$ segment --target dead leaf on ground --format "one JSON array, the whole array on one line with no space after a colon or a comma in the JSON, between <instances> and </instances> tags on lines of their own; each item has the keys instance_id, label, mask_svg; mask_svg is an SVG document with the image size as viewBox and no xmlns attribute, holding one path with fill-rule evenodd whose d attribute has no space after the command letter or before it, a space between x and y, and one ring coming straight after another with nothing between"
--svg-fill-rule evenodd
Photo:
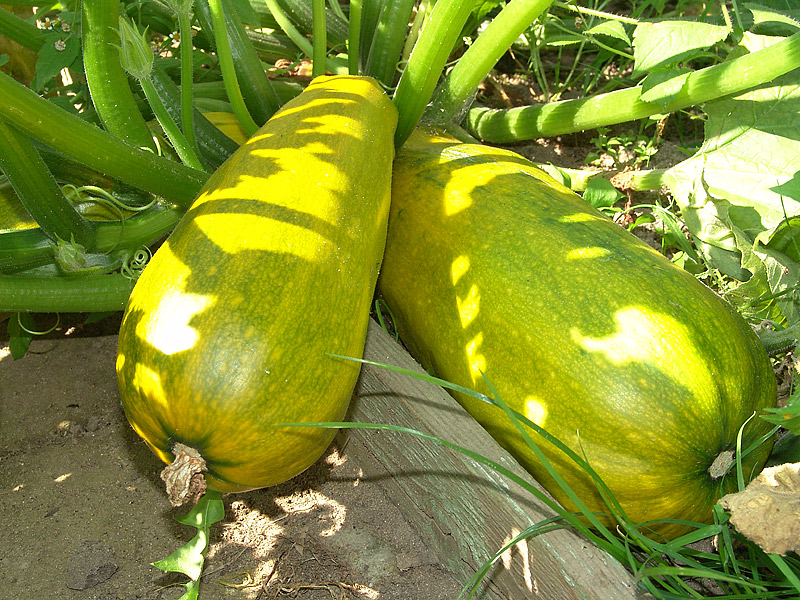
<instances>
[{"instance_id":1,"label":"dead leaf on ground","mask_svg":"<svg viewBox=\"0 0 800 600\"><path fill-rule=\"evenodd\" d=\"M784 554L790 551L800 552L800 463L789 463L766 469L741 492L726 495L720 500L720 504L731 513L730 521L738 531L756 543L767 553Z\"/></svg>"}]
</instances>

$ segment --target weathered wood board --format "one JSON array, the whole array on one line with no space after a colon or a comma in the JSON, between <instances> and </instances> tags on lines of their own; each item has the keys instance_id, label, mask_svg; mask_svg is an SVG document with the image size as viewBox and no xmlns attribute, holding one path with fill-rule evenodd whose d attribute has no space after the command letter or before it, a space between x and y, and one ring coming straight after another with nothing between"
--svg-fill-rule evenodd
<instances>
[{"instance_id":1,"label":"weathered wood board","mask_svg":"<svg viewBox=\"0 0 800 600\"><path fill-rule=\"evenodd\" d=\"M480 565L520 531L554 514L546 505L493 470L435 442L398 432L350 429L347 433L346 454L360 466L366 478L380 478L389 497L430 543L431 552L439 555L446 568L466 583ZM572 531L560 530L529 539L505 555L491 571L491 582L477 597L507 600L521 600L526 598L616 600L651 597L637 589L629 572L612 558ZM349 417L350 421L389 424L416 429L464 446L524 476L525 471L440 387L380 367L363 366ZM397 342L371 321L365 352L365 359L425 372Z\"/></svg>"}]
</instances>

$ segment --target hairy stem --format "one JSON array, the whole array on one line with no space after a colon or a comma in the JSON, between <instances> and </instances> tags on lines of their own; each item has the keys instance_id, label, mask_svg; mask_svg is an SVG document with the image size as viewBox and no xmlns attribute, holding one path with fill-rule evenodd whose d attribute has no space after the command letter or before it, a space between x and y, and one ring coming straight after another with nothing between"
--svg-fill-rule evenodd
<instances>
[{"instance_id":1,"label":"hairy stem","mask_svg":"<svg viewBox=\"0 0 800 600\"><path fill-rule=\"evenodd\" d=\"M104 127L107 131L135 146L155 150L153 139L144 119L137 106L125 72L121 64L118 47L120 43L118 32L119 12L120 3L115 0L85 0L82 4L82 48L86 78L93 104Z\"/></svg>"},{"instance_id":2,"label":"hairy stem","mask_svg":"<svg viewBox=\"0 0 800 600\"><path fill-rule=\"evenodd\" d=\"M135 187L160 196L171 202L187 207L195 197L207 178L207 174L133 146L49 102L0 71L0 117L40 142L93 169Z\"/></svg>"},{"instance_id":3,"label":"hairy stem","mask_svg":"<svg viewBox=\"0 0 800 600\"><path fill-rule=\"evenodd\" d=\"M401 76L393 98L399 113L399 119L395 137L395 146L399 148L411 134L423 113L437 84L439 76L445 65L472 10L473 3L460 0L438 0L430 14L413 49L407 65Z\"/></svg>"},{"instance_id":4,"label":"hairy stem","mask_svg":"<svg viewBox=\"0 0 800 600\"><path fill-rule=\"evenodd\" d=\"M491 143L506 143L565 134L640 119L656 114L672 112L746 90L770 81L800 66L800 32L764 49L689 74L681 90L667 106L641 100L642 86L615 91L587 98L508 109L472 108L467 115L469 128L478 138Z\"/></svg>"}]
</instances>

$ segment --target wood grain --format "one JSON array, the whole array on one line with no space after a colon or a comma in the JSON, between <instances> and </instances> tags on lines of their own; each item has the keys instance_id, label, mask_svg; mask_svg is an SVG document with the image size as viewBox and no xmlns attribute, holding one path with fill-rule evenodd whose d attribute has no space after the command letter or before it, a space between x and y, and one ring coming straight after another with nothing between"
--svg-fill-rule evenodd
<instances>
[{"instance_id":1,"label":"wood grain","mask_svg":"<svg viewBox=\"0 0 800 600\"><path fill-rule=\"evenodd\" d=\"M476 570L516 533L554 514L545 504L499 474L461 454L432 441L397 432L348 429L346 453L360 466L366 479L380 479L389 499L396 504L441 560L444 567L466 583ZM615 600L651 597L637 589L629 572L612 558L573 531L561 530L538 536L521 543L491 570L491 580L476 597L506 600L521 600L525 598ZM459 444L527 477L524 470L440 387L378 367L364 365L348 419L356 422L385 423L416 429ZM425 372L397 342L371 321L365 352L368 360Z\"/></svg>"}]
</instances>

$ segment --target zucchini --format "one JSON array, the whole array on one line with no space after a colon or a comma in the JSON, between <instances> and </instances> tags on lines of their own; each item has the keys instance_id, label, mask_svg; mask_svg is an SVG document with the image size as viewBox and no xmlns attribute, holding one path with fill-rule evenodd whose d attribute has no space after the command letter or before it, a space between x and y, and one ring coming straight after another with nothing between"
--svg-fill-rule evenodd
<instances>
[{"instance_id":1,"label":"zucchini","mask_svg":"<svg viewBox=\"0 0 800 600\"><path fill-rule=\"evenodd\" d=\"M207 487L222 492L238 492L274 485L297 475L317 460L333 438L336 430L285 426L281 423L335 421L343 419L359 372L359 364L329 355L362 356L370 306L384 248L389 202L393 138L397 115L392 103L373 79L362 77L318 77L296 98L290 101L214 173L182 220L145 268L132 293L121 326L116 369L124 408L132 427L165 463L173 462L173 454L199 455L204 462Z\"/></svg>"},{"instance_id":2,"label":"zucchini","mask_svg":"<svg viewBox=\"0 0 800 600\"><path fill-rule=\"evenodd\" d=\"M484 374L506 403L570 447L600 475L634 523L675 518L708 523L718 497L736 488L736 477L729 470L738 432L744 426L743 449L770 431L770 424L753 416L776 404L776 383L767 354L746 322L713 292L517 154L487 146L467 144L418 130L398 152L394 167L391 211L385 256L378 289L392 312L399 335L422 365L444 379L491 396ZM576 508L538 460L501 409L462 394L454 394L464 407L569 511ZM592 512L609 512L592 479L559 449L534 435L547 458ZM769 453L771 441L741 459L746 478L758 473ZM652 532L672 538L687 529L679 524L660 522L650 525Z\"/></svg>"}]
</instances>

